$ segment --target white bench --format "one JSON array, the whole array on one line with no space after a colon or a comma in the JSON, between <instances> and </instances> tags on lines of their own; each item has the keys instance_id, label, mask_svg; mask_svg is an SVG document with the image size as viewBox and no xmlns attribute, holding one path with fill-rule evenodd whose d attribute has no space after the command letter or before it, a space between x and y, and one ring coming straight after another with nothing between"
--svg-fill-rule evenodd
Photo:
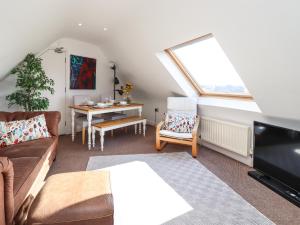
<instances>
[{"instance_id":1,"label":"white bench","mask_svg":"<svg viewBox=\"0 0 300 225\"><path fill-rule=\"evenodd\" d=\"M110 121L106 121L95 124L92 125L92 143L93 149L95 146L95 135L96 131L99 131L100 137L101 151L103 151L104 145L104 136L106 131L110 131L116 129L129 126L134 125L135 129L135 134L137 134L137 126L139 123L139 133L141 134L142 131L141 124L143 124L143 134L145 137L146 125L146 119L142 117L138 116L132 116L130 117L124 118L116 120Z\"/></svg>"}]
</instances>

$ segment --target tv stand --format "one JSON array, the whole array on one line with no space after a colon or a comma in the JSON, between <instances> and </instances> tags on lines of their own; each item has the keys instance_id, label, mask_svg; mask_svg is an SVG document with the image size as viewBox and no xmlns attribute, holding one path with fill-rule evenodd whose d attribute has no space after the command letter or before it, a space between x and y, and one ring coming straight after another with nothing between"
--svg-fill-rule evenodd
<instances>
[{"instance_id":1,"label":"tv stand","mask_svg":"<svg viewBox=\"0 0 300 225\"><path fill-rule=\"evenodd\" d=\"M257 171L249 171L248 174L251 177L255 179L261 183L268 187L275 192L279 194L286 199L297 206L300 207L300 193L298 193L294 190L285 185L278 181Z\"/></svg>"}]
</instances>

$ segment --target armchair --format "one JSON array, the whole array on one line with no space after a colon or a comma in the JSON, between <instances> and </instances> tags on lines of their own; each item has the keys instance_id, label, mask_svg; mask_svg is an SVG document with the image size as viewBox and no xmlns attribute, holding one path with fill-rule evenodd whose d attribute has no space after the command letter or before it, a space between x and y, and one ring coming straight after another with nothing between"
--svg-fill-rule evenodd
<instances>
[{"instance_id":1,"label":"armchair","mask_svg":"<svg viewBox=\"0 0 300 225\"><path fill-rule=\"evenodd\" d=\"M168 100L167 107L168 113L171 112L188 113L195 116L195 121L194 126L191 133L181 133L168 130L165 127L165 121L161 121L156 128L156 147L157 151L161 151L166 145L168 143L187 145L192 147L192 156L196 159L198 152L198 147L197 143L198 137L198 131L200 120L197 114L197 106L196 102L192 99L185 97L169 97Z\"/></svg>"}]
</instances>

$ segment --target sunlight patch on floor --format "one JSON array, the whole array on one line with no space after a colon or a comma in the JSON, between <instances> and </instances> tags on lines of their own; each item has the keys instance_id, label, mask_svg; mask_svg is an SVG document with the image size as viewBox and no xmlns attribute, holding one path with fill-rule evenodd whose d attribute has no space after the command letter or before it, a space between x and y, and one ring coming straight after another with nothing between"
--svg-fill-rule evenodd
<instances>
[{"instance_id":1,"label":"sunlight patch on floor","mask_svg":"<svg viewBox=\"0 0 300 225\"><path fill-rule=\"evenodd\" d=\"M110 170L111 174L111 183L114 200L114 207L115 211L114 216L114 225L159 225L164 223L190 211L194 209L179 195L156 173L144 162L135 161L133 162L127 163L105 168L101 170Z\"/></svg>"}]
</instances>

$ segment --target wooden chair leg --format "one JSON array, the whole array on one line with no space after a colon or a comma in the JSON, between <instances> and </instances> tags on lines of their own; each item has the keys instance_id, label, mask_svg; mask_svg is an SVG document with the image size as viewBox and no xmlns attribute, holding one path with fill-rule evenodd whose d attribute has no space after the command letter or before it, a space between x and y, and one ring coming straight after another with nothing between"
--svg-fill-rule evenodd
<instances>
[{"instance_id":1,"label":"wooden chair leg","mask_svg":"<svg viewBox=\"0 0 300 225\"><path fill-rule=\"evenodd\" d=\"M198 151L197 138L193 138L196 139L192 141L192 155L195 159L197 157L198 153Z\"/></svg>"},{"instance_id":2,"label":"wooden chair leg","mask_svg":"<svg viewBox=\"0 0 300 225\"><path fill-rule=\"evenodd\" d=\"M155 146L157 151L160 151L161 149L161 143L160 139L159 130L157 130L156 133L156 146Z\"/></svg>"},{"instance_id":3,"label":"wooden chair leg","mask_svg":"<svg viewBox=\"0 0 300 225\"><path fill-rule=\"evenodd\" d=\"M161 150L161 142L158 135L156 137L156 150L159 151Z\"/></svg>"},{"instance_id":4,"label":"wooden chair leg","mask_svg":"<svg viewBox=\"0 0 300 225\"><path fill-rule=\"evenodd\" d=\"M161 151L168 143L169 142L161 142L161 141L159 137L161 136L157 135L156 138L156 146L155 146L157 151Z\"/></svg>"},{"instance_id":5,"label":"wooden chair leg","mask_svg":"<svg viewBox=\"0 0 300 225\"><path fill-rule=\"evenodd\" d=\"M86 129L84 128L82 128L82 144L85 144L85 135L86 137L85 133Z\"/></svg>"}]
</instances>

